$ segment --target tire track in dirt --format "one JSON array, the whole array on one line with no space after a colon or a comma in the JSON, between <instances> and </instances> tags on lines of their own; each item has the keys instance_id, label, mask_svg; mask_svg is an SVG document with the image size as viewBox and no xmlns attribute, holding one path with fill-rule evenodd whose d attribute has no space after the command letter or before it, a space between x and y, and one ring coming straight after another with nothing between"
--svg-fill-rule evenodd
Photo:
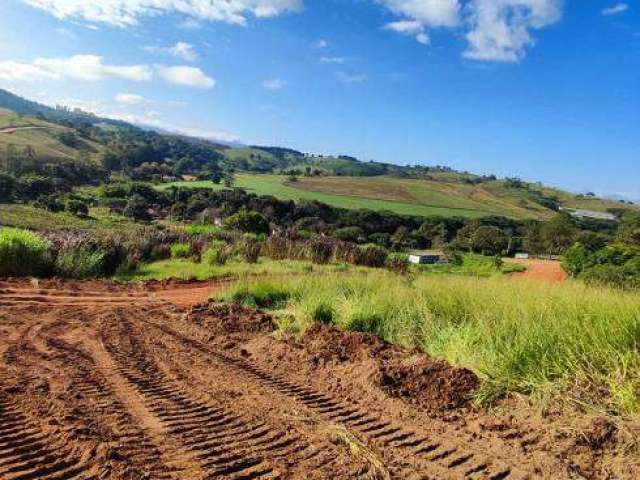
<instances>
[{"instance_id":1,"label":"tire track in dirt","mask_svg":"<svg viewBox=\"0 0 640 480\"><path fill-rule=\"evenodd\" d=\"M198 473L208 478L248 479L261 478L291 478L292 472L288 471L291 465L310 471L321 469L329 464L333 459L310 445L298 434L268 424L264 421L248 420L243 415L233 412L189 392L179 382L167 377L147 354L134 326L121 318L118 323L109 324L111 332L101 331L101 339L117 366L118 372L131 383L143 398L148 409L161 421L169 437L177 438L183 451L175 451L176 460L186 464L191 462L192 474ZM287 469L281 469L286 462Z\"/></svg>"},{"instance_id":2,"label":"tire track in dirt","mask_svg":"<svg viewBox=\"0 0 640 480\"><path fill-rule=\"evenodd\" d=\"M349 430L365 438L380 451L389 453L392 462L400 464L388 467L394 478L424 478L413 472L422 472L426 475L435 475L439 478L473 478L495 480L527 478L526 474L506 465L487 459L463 446L450 443L442 439L430 439L381 415L373 414L356 404L345 404L340 400L307 386L299 385L286 379L257 367L247 360L231 356L213 349L199 341L184 335L169 327L140 318L140 321L174 338L190 351L197 351L214 358L243 375L254 379L270 389L298 401L310 410L320 415L328 422L343 425ZM393 460L398 458L411 459L411 464L407 465Z\"/></svg>"}]
</instances>

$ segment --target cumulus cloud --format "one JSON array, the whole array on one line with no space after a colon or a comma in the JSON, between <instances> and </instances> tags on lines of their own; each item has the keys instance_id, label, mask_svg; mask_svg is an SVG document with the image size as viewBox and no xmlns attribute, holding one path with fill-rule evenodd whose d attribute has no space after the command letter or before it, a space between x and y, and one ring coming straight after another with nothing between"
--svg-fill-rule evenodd
<instances>
[{"instance_id":1,"label":"cumulus cloud","mask_svg":"<svg viewBox=\"0 0 640 480\"><path fill-rule=\"evenodd\" d=\"M102 57L94 55L77 55L67 58L37 58L31 63L8 61L0 62L0 78L7 80L33 81L42 79L57 80L68 78L89 81L95 81L107 78L119 78L139 82L151 80L153 74L151 68L145 65L112 65L104 63Z\"/></svg>"},{"instance_id":2,"label":"cumulus cloud","mask_svg":"<svg viewBox=\"0 0 640 480\"><path fill-rule=\"evenodd\" d=\"M156 68L160 77L169 82L178 85L207 89L212 88L216 85L216 81L203 72L200 68L189 66L175 66L157 65Z\"/></svg>"},{"instance_id":3,"label":"cumulus cloud","mask_svg":"<svg viewBox=\"0 0 640 480\"><path fill-rule=\"evenodd\" d=\"M264 88L272 91L276 91L281 90L287 86L287 82L283 80L279 79L270 79L262 82L261 83L262 87Z\"/></svg>"},{"instance_id":4,"label":"cumulus cloud","mask_svg":"<svg viewBox=\"0 0 640 480\"><path fill-rule=\"evenodd\" d=\"M489 61L516 62L522 59L526 53L527 48L535 44L531 31L549 26L559 21L562 14L562 0L473 0L469 6L470 10L469 24L470 30L466 35L469 45L463 56L470 59Z\"/></svg>"},{"instance_id":5,"label":"cumulus cloud","mask_svg":"<svg viewBox=\"0 0 640 480\"><path fill-rule=\"evenodd\" d=\"M248 14L257 17L272 17L288 12L298 10L302 4L302 0L146 0L21 0L27 4L46 11L60 19L74 18L96 23L104 23L121 27L136 25L142 17L146 17L170 13L177 13L196 20L211 21L220 21L234 24L245 25Z\"/></svg>"},{"instance_id":6,"label":"cumulus cloud","mask_svg":"<svg viewBox=\"0 0 640 480\"><path fill-rule=\"evenodd\" d=\"M464 54L466 58L482 61L516 62L523 58L528 48L535 44L532 31L548 27L561 19L563 0L469 0L465 3L461 0L375 0L400 18L385 25L385 29L413 37L422 44L430 44L429 30L436 28L458 29L464 31L468 46Z\"/></svg>"},{"instance_id":7,"label":"cumulus cloud","mask_svg":"<svg viewBox=\"0 0 640 480\"><path fill-rule=\"evenodd\" d=\"M602 15L607 16L620 14L629 10L629 8L628 4L624 3L619 3L612 5L609 7L605 8L601 11Z\"/></svg>"}]
</instances>

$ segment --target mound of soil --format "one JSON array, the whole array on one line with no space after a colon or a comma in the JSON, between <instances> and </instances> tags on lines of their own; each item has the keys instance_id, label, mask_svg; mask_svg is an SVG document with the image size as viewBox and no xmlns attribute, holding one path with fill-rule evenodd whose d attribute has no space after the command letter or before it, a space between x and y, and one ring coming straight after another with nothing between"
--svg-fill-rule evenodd
<instances>
[{"instance_id":1,"label":"mound of soil","mask_svg":"<svg viewBox=\"0 0 640 480\"><path fill-rule=\"evenodd\" d=\"M479 378L469 370L454 367L443 361L435 361L417 350L398 347L387 342L375 335L356 332L345 332L326 325L316 325L308 330L300 340L295 341L296 346L304 350L313 368L338 363L354 363L373 362L371 377L373 383L391 397L400 398L431 412L454 409L466 405L479 384Z\"/></svg>"},{"instance_id":2,"label":"mound of soil","mask_svg":"<svg viewBox=\"0 0 640 480\"><path fill-rule=\"evenodd\" d=\"M391 396L402 398L416 405L428 410L445 410L458 408L468 403L472 394L479 385L479 379L474 373L466 369L454 367L444 361L435 361L422 355L407 359L395 358L381 362L378 381L381 387Z\"/></svg>"},{"instance_id":3,"label":"mound of soil","mask_svg":"<svg viewBox=\"0 0 640 480\"><path fill-rule=\"evenodd\" d=\"M306 331L300 340L293 341L296 347L303 348L310 356L310 360L313 364L318 365L335 362L352 362L369 358L377 358L388 357L394 352L400 353L400 349L386 342L376 335L357 332L349 332L341 331L334 327L318 324Z\"/></svg>"},{"instance_id":4,"label":"mound of soil","mask_svg":"<svg viewBox=\"0 0 640 480\"><path fill-rule=\"evenodd\" d=\"M208 302L192 306L185 315L186 320L205 328L212 333L216 335L234 333L269 333L275 331L276 325L271 315L255 310L232 304L222 304L214 302Z\"/></svg>"}]
</instances>

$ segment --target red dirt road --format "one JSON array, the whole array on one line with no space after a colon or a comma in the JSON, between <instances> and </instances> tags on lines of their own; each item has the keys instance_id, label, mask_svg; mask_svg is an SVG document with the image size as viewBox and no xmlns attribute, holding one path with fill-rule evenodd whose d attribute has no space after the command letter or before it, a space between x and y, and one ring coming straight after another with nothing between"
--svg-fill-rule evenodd
<instances>
[{"instance_id":1,"label":"red dirt road","mask_svg":"<svg viewBox=\"0 0 640 480\"><path fill-rule=\"evenodd\" d=\"M555 261L532 259L507 259L508 262L514 263L526 266L527 270L524 272L514 274L515 277L522 278L541 280L554 283L559 282L563 282L567 280L568 276L561 266L560 262Z\"/></svg>"},{"instance_id":2,"label":"red dirt road","mask_svg":"<svg viewBox=\"0 0 640 480\"><path fill-rule=\"evenodd\" d=\"M0 480L84 480L322 479L474 479L497 480L508 479L633 478L638 471L627 465L612 472L617 459L605 448L608 441L585 446L552 423L516 419L518 408L511 406L508 415L491 415L473 409L466 400L469 389L475 387L475 375L385 343L370 335L342 333L324 326L307 333L302 340L273 338L274 321L263 313L206 303L185 307L217 285L168 283L134 287L100 282L72 283L0 282Z\"/></svg>"}]
</instances>

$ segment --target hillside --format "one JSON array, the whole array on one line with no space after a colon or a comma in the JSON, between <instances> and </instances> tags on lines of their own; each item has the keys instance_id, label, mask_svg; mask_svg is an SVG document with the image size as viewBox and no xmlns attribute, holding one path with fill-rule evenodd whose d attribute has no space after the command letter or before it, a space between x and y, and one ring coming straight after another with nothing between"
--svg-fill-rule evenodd
<instances>
[{"instance_id":1,"label":"hillside","mask_svg":"<svg viewBox=\"0 0 640 480\"><path fill-rule=\"evenodd\" d=\"M221 188L220 184L208 181L235 170L237 181L235 185L253 193L270 195L287 200L315 200L342 208L384 210L401 214L421 216L437 215L475 218L494 215L520 219L549 219L561 208L594 210L599 212L639 208L628 204L584 195L578 195L513 178L499 179L494 176L480 176L442 166L404 166L373 162L364 162L347 155L331 156L310 154L287 148L268 146L249 146L233 147L201 139L147 130L124 122L99 117L83 111L61 107L52 108L0 90L0 168L15 175L30 173L65 179L72 185L102 182L111 175L162 184L163 189L171 186ZM183 182L183 178L198 178L198 182Z\"/></svg>"},{"instance_id":2,"label":"hillside","mask_svg":"<svg viewBox=\"0 0 640 480\"><path fill-rule=\"evenodd\" d=\"M85 153L89 159L96 161L105 150L104 146L99 143L79 136L78 132L74 129L33 117L19 115L12 112L6 112L0 115L0 161L6 161L9 147L12 146L19 150L29 147L33 148L36 159L42 162L77 160L81 153Z\"/></svg>"}]
</instances>

